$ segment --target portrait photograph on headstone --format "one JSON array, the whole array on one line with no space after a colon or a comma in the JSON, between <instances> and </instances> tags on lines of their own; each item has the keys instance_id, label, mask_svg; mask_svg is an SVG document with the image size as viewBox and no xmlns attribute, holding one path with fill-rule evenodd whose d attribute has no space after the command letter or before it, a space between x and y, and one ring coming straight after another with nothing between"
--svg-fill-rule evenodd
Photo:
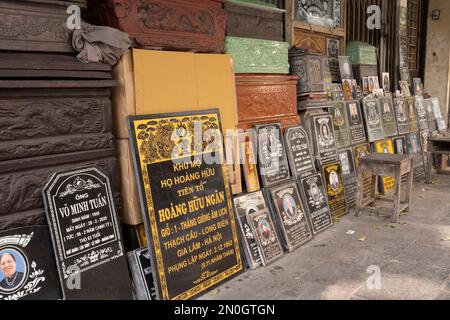
<instances>
[{"instance_id":1,"label":"portrait photograph on headstone","mask_svg":"<svg viewBox=\"0 0 450 320\"><path fill-rule=\"evenodd\" d=\"M323 174L325 188L327 195L331 212L333 219L340 218L344 216L348 213L348 207L346 199L341 167L340 162L331 162L331 163L323 165L322 170L322 176Z\"/></svg>"}]
</instances>

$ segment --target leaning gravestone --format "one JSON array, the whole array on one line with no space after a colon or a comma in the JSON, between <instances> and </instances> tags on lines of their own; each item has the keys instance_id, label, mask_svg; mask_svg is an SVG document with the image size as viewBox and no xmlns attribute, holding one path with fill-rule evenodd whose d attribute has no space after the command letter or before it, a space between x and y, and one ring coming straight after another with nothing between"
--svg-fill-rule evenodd
<instances>
[{"instance_id":1,"label":"leaning gravestone","mask_svg":"<svg viewBox=\"0 0 450 320\"><path fill-rule=\"evenodd\" d=\"M56 173L52 175L43 190L43 194L47 217L50 227L60 279L62 285L64 298L68 300L103 299L132 299L132 291L128 268L122 242L118 219L113 198L109 179L102 171L95 167L85 167ZM72 289L70 278L76 279L78 275L81 282L79 289Z\"/></svg>"},{"instance_id":2,"label":"leaning gravestone","mask_svg":"<svg viewBox=\"0 0 450 320\"><path fill-rule=\"evenodd\" d=\"M325 189L327 193L330 208L332 216L335 219L340 218L348 213L348 208L343 181L341 166L339 161L337 162L333 162L322 166L322 172L324 179Z\"/></svg>"},{"instance_id":3,"label":"leaning gravestone","mask_svg":"<svg viewBox=\"0 0 450 320\"><path fill-rule=\"evenodd\" d=\"M328 115L318 115L311 118L313 130L314 140L316 159L319 164L325 163L331 161L337 160L337 155L336 140L332 122L332 117Z\"/></svg>"},{"instance_id":4,"label":"leaning gravestone","mask_svg":"<svg viewBox=\"0 0 450 320\"><path fill-rule=\"evenodd\" d=\"M336 146L338 149L342 149L350 147L350 138L348 126L348 119L344 102L335 102L329 110L331 116L333 121L333 126L336 138Z\"/></svg>"},{"instance_id":5,"label":"leaning gravestone","mask_svg":"<svg viewBox=\"0 0 450 320\"><path fill-rule=\"evenodd\" d=\"M62 299L62 295L60 283L57 275L56 262L54 258L49 230L47 226L33 226L0 232L0 261L1 265L0 280L0 300L58 300Z\"/></svg>"},{"instance_id":6,"label":"leaning gravestone","mask_svg":"<svg viewBox=\"0 0 450 320\"><path fill-rule=\"evenodd\" d=\"M271 201L276 224L280 232L283 236L285 248L290 252L294 251L298 247L312 239L313 235L308 219L306 215L296 183L291 181L275 187L271 187L268 191Z\"/></svg>"},{"instance_id":7,"label":"leaning gravestone","mask_svg":"<svg viewBox=\"0 0 450 320\"><path fill-rule=\"evenodd\" d=\"M395 111L393 104L392 97L390 96L379 97L379 104L381 109L382 117L382 124L385 137L392 137L398 134Z\"/></svg>"},{"instance_id":8,"label":"leaning gravestone","mask_svg":"<svg viewBox=\"0 0 450 320\"><path fill-rule=\"evenodd\" d=\"M286 128L285 137L286 149L289 162L293 176L297 179L303 178L313 174L316 172L314 161L311 152L310 143L306 132L301 126Z\"/></svg>"},{"instance_id":9,"label":"leaning gravestone","mask_svg":"<svg viewBox=\"0 0 450 320\"><path fill-rule=\"evenodd\" d=\"M366 134L364 129L363 118L361 110L359 101L350 101L346 102L346 108L348 120L351 144L354 145L366 142Z\"/></svg>"},{"instance_id":10,"label":"leaning gravestone","mask_svg":"<svg viewBox=\"0 0 450 320\"><path fill-rule=\"evenodd\" d=\"M425 177L425 165L423 153L421 145L421 138L420 133L411 133L406 136L408 154L413 155L417 155L413 161L414 171L414 179L417 181L423 180Z\"/></svg>"},{"instance_id":11,"label":"leaning gravestone","mask_svg":"<svg viewBox=\"0 0 450 320\"><path fill-rule=\"evenodd\" d=\"M342 174L347 203L349 208L353 208L356 204L357 186L357 178L356 167L355 167L353 154L351 149L345 149L338 152L339 162L340 160L341 166Z\"/></svg>"},{"instance_id":12,"label":"leaning gravestone","mask_svg":"<svg viewBox=\"0 0 450 320\"><path fill-rule=\"evenodd\" d=\"M212 109L190 112L133 116L129 116L128 121L131 144L145 225L158 299L169 300L184 300L193 298L211 289L243 271L244 267L241 251L238 226L234 212L225 156L219 109Z\"/></svg>"},{"instance_id":13,"label":"leaning gravestone","mask_svg":"<svg viewBox=\"0 0 450 320\"><path fill-rule=\"evenodd\" d=\"M422 130L428 130L428 124L427 113L425 109L424 101L423 97L416 96L415 99L415 106L419 124L419 129Z\"/></svg>"},{"instance_id":14,"label":"leaning gravestone","mask_svg":"<svg viewBox=\"0 0 450 320\"><path fill-rule=\"evenodd\" d=\"M381 139L384 139L384 133L382 125L382 118L380 108L377 99L371 99L363 101L363 107L368 139L369 142L374 142Z\"/></svg>"},{"instance_id":15,"label":"leaning gravestone","mask_svg":"<svg viewBox=\"0 0 450 320\"><path fill-rule=\"evenodd\" d=\"M301 193L306 212L310 220L313 233L318 234L333 225L331 214L326 195L321 174L317 173L309 177L301 179L299 183Z\"/></svg>"},{"instance_id":16,"label":"leaning gravestone","mask_svg":"<svg viewBox=\"0 0 450 320\"><path fill-rule=\"evenodd\" d=\"M156 291L154 285L154 280L151 266L150 255L148 248L140 248L128 253L127 254L128 260L133 281L134 287L135 296L137 300L156 300Z\"/></svg>"},{"instance_id":17,"label":"leaning gravestone","mask_svg":"<svg viewBox=\"0 0 450 320\"><path fill-rule=\"evenodd\" d=\"M409 120L408 109L406 105L406 100L403 98L395 98L394 101L394 106L396 113L398 131L399 135L408 134L410 131Z\"/></svg>"}]
</instances>

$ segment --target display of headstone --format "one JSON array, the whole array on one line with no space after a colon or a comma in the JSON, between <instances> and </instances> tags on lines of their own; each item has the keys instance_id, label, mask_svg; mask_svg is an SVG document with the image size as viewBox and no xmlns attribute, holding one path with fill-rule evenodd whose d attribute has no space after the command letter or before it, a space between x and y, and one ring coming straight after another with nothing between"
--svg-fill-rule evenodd
<instances>
[{"instance_id":1,"label":"display of headstone","mask_svg":"<svg viewBox=\"0 0 450 320\"><path fill-rule=\"evenodd\" d=\"M305 205L305 210L310 220L313 233L317 234L329 228L333 224L331 216L331 212L328 204L321 173L317 173L309 177L301 179L299 183L301 194L303 198L303 202Z\"/></svg>"},{"instance_id":2,"label":"display of headstone","mask_svg":"<svg viewBox=\"0 0 450 320\"><path fill-rule=\"evenodd\" d=\"M345 99L345 98L342 85L340 84L333 84L333 99L336 101L344 101Z\"/></svg>"},{"instance_id":3,"label":"display of headstone","mask_svg":"<svg viewBox=\"0 0 450 320\"><path fill-rule=\"evenodd\" d=\"M395 98L394 101L394 106L396 114L398 133L400 135L407 134L411 131L410 130L408 119L408 110L405 99L403 98Z\"/></svg>"},{"instance_id":4,"label":"display of headstone","mask_svg":"<svg viewBox=\"0 0 450 320\"><path fill-rule=\"evenodd\" d=\"M248 221L251 227L254 234L259 247L263 265L265 266L277 260L283 256L283 251L282 246L280 241L274 224L270 213L268 209L265 209L255 213L249 214Z\"/></svg>"},{"instance_id":5,"label":"display of headstone","mask_svg":"<svg viewBox=\"0 0 450 320\"><path fill-rule=\"evenodd\" d=\"M384 134L382 124L382 118L379 104L377 99L369 99L363 101L363 107L367 134L369 142L374 142L381 139L384 139Z\"/></svg>"},{"instance_id":6,"label":"display of headstone","mask_svg":"<svg viewBox=\"0 0 450 320\"><path fill-rule=\"evenodd\" d=\"M311 118L314 136L314 141L316 153L316 157L319 163L323 163L337 159L337 152L335 135L333 125L332 117L327 115L321 115L319 116L314 116Z\"/></svg>"},{"instance_id":7,"label":"display of headstone","mask_svg":"<svg viewBox=\"0 0 450 320\"><path fill-rule=\"evenodd\" d=\"M250 193L238 196L234 198L234 203L239 224L241 233L242 243L244 248L244 252L246 256L247 266L252 269L255 269L262 265L258 244L248 221L248 215L268 208L262 191L258 191L256 192Z\"/></svg>"},{"instance_id":8,"label":"display of headstone","mask_svg":"<svg viewBox=\"0 0 450 320\"><path fill-rule=\"evenodd\" d=\"M406 140L407 139L403 136L399 136L401 137L396 137L392 139L394 148L395 154L400 154L404 155L408 154Z\"/></svg>"},{"instance_id":9,"label":"display of headstone","mask_svg":"<svg viewBox=\"0 0 450 320\"><path fill-rule=\"evenodd\" d=\"M384 154L394 154L394 148L393 141L390 139L384 139L386 140L381 140L376 142L375 145L375 150L377 153ZM386 193L394 189L395 187L395 178L393 177L381 177L381 192L385 194Z\"/></svg>"},{"instance_id":10,"label":"display of headstone","mask_svg":"<svg viewBox=\"0 0 450 320\"><path fill-rule=\"evenodd\" d=\"M352 65L351 60L349 56L339 56L338 58L340 67L341 77L343 79L354 79Z\"/></svg>"},{"instance_id":11,"label":"display of headstone","mask_svg":"<svg viewBox=\"0 0 450 320\"><path fill-rule=\"evenodd\" d=\"M382 73L382 86L385 93L386 91L386 93L391 91L390 80L390 74L388 73Z\"/></svg>"},{"instance_id":12,"label":"display of headstone","mask_svg":"<svg viewBox=\"0 0 450 320\"><path fill-rule=\"evenodd\" d=\"M224 156L224 150L219 113L218 109L168 114L133 116L128 117L131 145L139 188L142 210L145 220L156 290L158 299L171 300L183 300L192 298L211 289L243 271L244 263L241 254L238 226L235 216Z\"/></svg>"},{"instance_id":13,"label":"display of headstone","mask_svg":"<svg viewBox=\"0 0 450 320\"><path fill-rule=\"evenodd\" d=\"M366 135L363 122L363 117L360 106L359 101L353 100L355 101L350 101L346 102L346 108L348 120L351 145L355 145L366 142Z\"/></svg>"},{"instance_id":14,"label":"display of headstone","mask_svg":"<svg viewBox=\"0 0 450 320\"><path fill-rule=\"evenodd\" d=\"M50 228L64 299L69 300L110 299L130 299L132 295L132 290L125 253L123 246L119 222L108 176L96 167L86 167L54 173L49 179L42 192L45 205L47 218ZM81 281L80 290L72 290L70 279L74 274L80 276Z\"/></svg>"},{"instance_id":15,"label":"display of headstone","mask_svg":"<svg viewBox=\"0 0 450 320\"><path fill-rule=\"evenodd\" d=\"M286 250L291 252L305 243L312 239L313 235L310 225L301 200L301 197L295 182L291 181L275 187L268 189L273 209L274 219L279 228L278 228L283 237Z\"/></svg>"},{"instance_id":16,"label":"display of headstone","mask_svg":"<svg viewBox=\"0 0 450 320\"><path fill-rule=\"evenodd\" d=\"M334 130L336 139L336 147L339 149L348 148L350 145L350 139L348 125L348 118L346 114L345 102L335 102L329 110L330 114L332 117Z\"/></svg>"},{"instance_id":17,"label":"display of headstone","mask_svg":"<svg viewBox=\"0 0 450 320\"><path fill-rule=\"evenodd\" d=\"M423 100L423 105L425 109L427 120L428 128L432 137L435 137L438 133L438 129L435 115L433 106L433 102L432 99L427 99Z\"/></svg>"},{"instance_id":18,"label":"display of headstone","mask_svg":"<svg viewBox=\"0 0 450 320\"><path fill-rule=\"evenodd\" d=\"M349 208L353 208L356 204L357 184L357 175L355 166L354 161L353 153L351 149L345 149L338 152L339 161L340 161L343 179L344 186L346 197L347 204Z\"/></svg>"},{"instance_id":19,"label":"display of headstone","mask_svg":"<svg viewBox=\"0 0 450 320\"><path fill-rule=\"evenodd\" d=\"M63 297L59 280L48 226L34 226L30 227L24 227L0 232L0 300L59 300Z\"/></svg>"},{"instance_id":20,"label":"display of headstone","mask_svg":"<svg viewBox=\"0 0 450 320\"><path fill-rule=\"evenodd\" d=\"M128 260L133 281L134 285L134 289L135 295L136 300L156 300L156 290L154 284L154 279L151 266L150 255L148 248L141 248L127 253Z\"/></svg>"},{"instance_id":21,"label":"display of headstone","mask_svg":"<svg viewBox=\"0 0 450 320\"><path fill-rule=\"evenodd\" d=\"M407 105L408 111L408 112L409 132L416 132L419 130L419 126L418 119L415 106L416 102L414 97L407 97L405 100Z\"/></svg>"},{"instance_id":22,"label":"display of headstone","mask_svg":"<svg viewBox=\"0 0 450 320\"><path fill-rule=\"evenodd\" d=\"M447 131L447 125L442 114L442 112L440 106L439 99L437 98L432 98L431 101L432 101L434 117L435 117L437 126L439 133L446 133Z\"/></svg>"},{"instance_id":23,"label":"display of headstone","mask_svg":"<svg viewBox=\"0 0 450 320\"><path fill-rule=\"evenodd\" d=\"M422 154L423 162L426 169L428 158L427 152L428 154L429 144L428 139L430 138L430 134L429 130L423 130L419 132L420 136L420 140L422 149Z\"/></svg>"},{"instance_id":24,"label":"display of headstone","mask_svg":"<svg viewBox=\"0 0 450 320\"><path fill-rule=\"evenodd\" d=\"M379 104L381 109L382 117L382 122L383 130L385 137L392 137L398 135L398 134L395 111L394 108L392 98L391 96L379 97Z\"/></svg>"},{"instance_id":25,"label":"display of headstone","mask_svg":"<svg viewBox=\"0 0 450 320\"><path fill-rule=\"evenodd\" d=\"M311 146L309 141L307 132L301 126L297 126L286 129L285 134L285 140L286 150L291 170L293 177L297 179L309 176L315 173L316 170L312 154L311 153Z\"/></svg>"},{"instance_id":26,"label":"display of headstone","mask_svg":"<svg viewBox=\"0 0 450 320\"><path fill-rule=\"evenodd\" d=\"M343 181L341 166L339 161L337 162L333 162L322 166L322 173L324 181L325 189L327 193L330 208L332 216L335 219L340 218L348 213L348 209Z\"/></svg>"},{"instance_id":27,"label":"display of headstone","mask_svg":"<svg viewBox=\"0 0 450 320\"><path fill-rule=\"evenodd\" d=\"M428 124L427 115L424 104L424 100L423 97L416 96L415 99L415 103L416 111L419 123L419 129L422 130L428 130Z\"/></svg>"},{"instance_id":28,"label":"display of headstone","mask_svg":"<svg viewBox=\"0 0 450 320\"><path fill-rule=\"evenodd\" d=\"M421 78L415 78L413 79L414 89L414 95L422 97L423 95L423 86Z\"/></svg>"},{"instance_id":29,"label":"display of headstone","mask_svg":"<svg viewBox=\"0 0 450 320\"><path fill-rule=\"evenodd\" d=\"M365 157L371 154L370 145L367 143L365 143L354 147L353 151L355 163L356 168L358 172L358 174L362 174L359 171L360 159ZM372 200L374 195L372 193L372 176L367 174L364 174L363 178L362 197L362 202L365 203L368 201Z\"/></svg>"},{"instance_id":30,"label":"display of headstone","mask_svg":"<svg viewBox=\"0 0 450 320\"><path fill-rule=\"evenodd\" d=\"M406 136L408 154L412 155L416 155L416 156L413 162L414 170L414 179L419 180L425 177L425 165L421 146L419 133L411 133Z\"/></svg>"},{"instance_id":31,"label":"display of headstone","mask_svg":"<svg viewBox=\"0 0 450 320\"><path fill-rule=\"evenodd\" d=\"M352 80L350 79L343 79L342 82L342 86L343 90L344 98L346 101L349 101L354 99L354 94L352 84Z\"/></svg>"},{"instance_id":32,"label":"display of headstone","mask_svg":"<svg viewBox=\"0 0 450 320\"><path fill-rule=\"evenodd\" d=\"M239 140L241 161L245 182L247 192L252 192L260 190L260 186L259 179L257 163L256 146L257 144L255 132L254 130L250 130L239 134Z\"/></svg>"},{"instance_id":33,"label":"display of headstone","mask_svg":"<svg viewBox=\"0 0 450 320\"><path fill-rule=\"evenodd\" d=\"M260 175L263 183L263 187L269 187L280 183L290 178L289 166L288 163L285 149L281 126L280 124L274 123L276 124L260 125L254 126L257 133L257 138Z\"/></svg>"}]
</instances>

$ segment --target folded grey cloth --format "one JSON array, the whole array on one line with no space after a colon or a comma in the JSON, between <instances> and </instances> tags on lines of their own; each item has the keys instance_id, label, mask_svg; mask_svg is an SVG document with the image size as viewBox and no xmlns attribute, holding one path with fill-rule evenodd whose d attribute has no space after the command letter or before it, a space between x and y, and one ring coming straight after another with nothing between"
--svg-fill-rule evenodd
<instances>
[{"instance_id":1,"label":"folded grey cloth","mask_svg":"<svg viewBox=\"0 0 450 320\"><path fill-rule=\"evenodd\" d=\"M72 47L78 52L77 59L81 62L86 63L90 62L105 63L114 66L127 49L131 47L132 42L128 34L114 28L101 26L94 26L84 22L82 22L81 29L74 30L72 40Z\"/></svg>"}]
</instances>

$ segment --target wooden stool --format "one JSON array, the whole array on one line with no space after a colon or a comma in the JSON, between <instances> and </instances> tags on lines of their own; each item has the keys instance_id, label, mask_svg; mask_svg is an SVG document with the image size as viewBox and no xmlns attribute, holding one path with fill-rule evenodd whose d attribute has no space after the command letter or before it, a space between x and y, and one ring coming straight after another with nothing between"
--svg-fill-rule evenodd
<instances>
[{"instance_id":1,"label":"wooden stool","mask_svg":"<svg viewBox=\"0 0 450 320\"><path fill-rule=\"evenodd\" d=\"M358 187L356 209L356 216L361 216L361 210L367 208L376 213L380 213L380 208L375 208L371 206L376 200L387 201L392 201L392 199L388 199L385 197L378 197L377 187L378 185L378 177L395 177L395 187L393 197L393 222L398 222L399 214L403 211L411 209L413 176L413 163L414 155L402 155L380 154L372 154L360 159L360 165L358 175ZM375 194L374 199L371 199L370 202L363 203L363 199L362 195L363 189L363 178L368 175L372 175L372 190L375 190ZM401 201L401 179L403 175L407 175L406 185L407 184L405 203Z\"/></svg>"},{"instance_id":2,"label":"wooden stool","mask_svg":"<svg viewBox=\"0 0 450 320\"><path fill-rule=\"evenodd\" d=\"M439 168L437 168L437 174L442 175L450 175L450 169L447 164L448 162L448 158L450 155L450 135L447 134L436 137L430 137L428 140L428 149L426 153L427 156L426 161L426 183L429 184L431 183L431 179L434 160L435 157L441 157L441 164Z\"/></svg>"}]
</instances>

